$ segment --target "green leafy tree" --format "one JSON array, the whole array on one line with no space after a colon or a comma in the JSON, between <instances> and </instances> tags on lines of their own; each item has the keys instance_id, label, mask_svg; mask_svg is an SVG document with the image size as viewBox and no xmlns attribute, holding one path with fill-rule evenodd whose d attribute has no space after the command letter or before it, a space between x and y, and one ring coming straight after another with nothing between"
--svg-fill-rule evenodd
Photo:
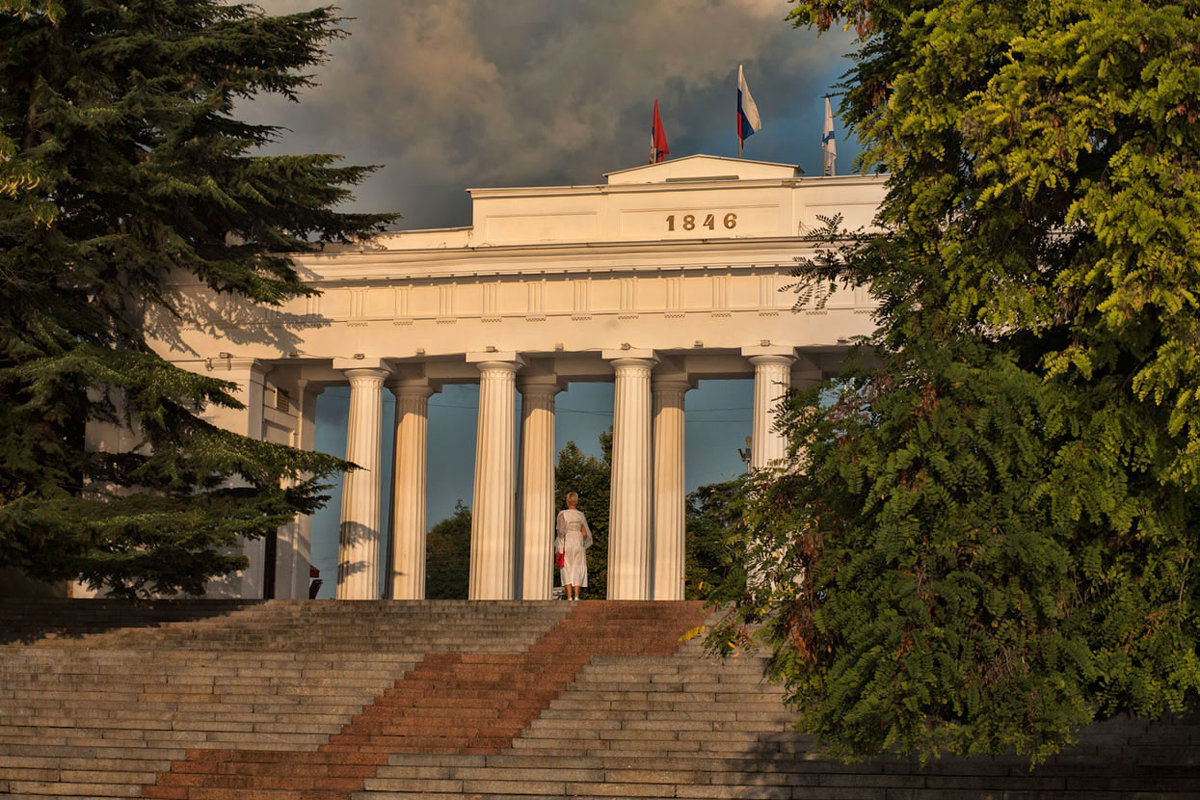
<instances>
[{"instance_id":1,"label":"green leafy tree","mask_svg":"<svg viewBox=\"0 0 1200 800\"><path fill-rule=\"evenodd\" d=\"M470 537L471 527L471 510L458 500L452 515L433 526L429 531L426 544L426 599L467 599L469 586Z\"/></svg>"},{"instance_id":2,"label":"green leafy tree","mask_svg":"<svg viewBox=\"0 0 1200 800\"><path fill-rule=\"evenodd\" d=\"M1123 713L1156 716L1199 706L1197 484L1200 477L1200 235L1200 20L1193 5L1150 2L936 2L932 3L798 2L791 16L798 25L854 27L860 37L841 108L864 145L861 164L890 173L878 235L849 240L821 231L822 253L799 269L799 289L866 285L878 301L877 366L848 374L836 385L792 398L786 416L795 468L756 476L748 490L747 590L740 602L740 621L758 623L804 726L842 754L1019 751L1035 761L1063 746L1083 724ZM730 623L713 642L745 641L753 629Z\"/></svg>"},{"instance_id":3,"label":"green leafy tree","mask_svg":"<svg viewBox=\"0 0 1200 800\"><path fill-rule=\"evenodd\" d=\"M256 538L322 503L321 480L345 465L329 457L256 441L217 429L199 416L207 405L238 407L230 384L174 368L149 347L142 331L148 308L176 310L164 288L170 274L189 274L213 289L270 305L307 293L285 254L380 229L393 215L346 214L333 210L372 169L337 165L336 155L260 156L252 151L280 134L275 127L246 124L233 117L234 102L268 91L292 98L313 80L307 70L324 61L323 45L340 34L331 8L273 18L252 6L201 0L111 2L107 0L0 0L0 563L46 581L79 578L122 595L202 590L206 579L246 564L227 550L239 537ZM129 453L99 453L84 448L83 428L89 420L127 425L142 439Z\"/></svg>"},{"instance_id":4,"label":"green leafy tree","mask_svg":"<svg viewBox=\"0 0 1200 800\"><path fill-rule=\"evenodd\" d=\"M685 512L686 518L685 595L687 599L710 599L716 601L734 600L741 596L745 582L745 573L738 545L746 538L743 523L743 479L738 479L702 486L687 496Z\"/></svg>"},{"instance_id":5,"label":"green leafy tree","mask_svg":"<svg viewBox=\"0 0 1200 800\"><path fill-rule=\"evenodd\" d=\"M580 494L578 509L585 514L594 540L592 545L586 552L588 564L588 586L580 595L585 598L605 598L607 594L608 528L612 459L612 430L600 434L601 458L586 455L572 442L568 442L558 454L555 472L555 509L566 508L566 494L572 490Z\"/></svg>"}]
</instances>

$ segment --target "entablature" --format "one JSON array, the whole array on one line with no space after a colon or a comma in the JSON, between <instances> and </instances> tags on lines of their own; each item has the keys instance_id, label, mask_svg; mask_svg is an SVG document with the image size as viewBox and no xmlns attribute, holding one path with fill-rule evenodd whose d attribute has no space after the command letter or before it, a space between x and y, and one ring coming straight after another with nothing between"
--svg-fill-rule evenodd
<instances>
[{"instance_id":1,"label":"entablature","mask_svg":"<svg viewBox=\"0 0 1200 800\"><path fill-rule=\"evenodd\" d=\"M620 242L579 245L529 245L474 249L415 251L368 251L356 253L300 254L293 257L303 281L315 286L352 282L397 281L431 281L481 277L512 280L572 275L591 276L620 273L699 272L714 270L790 269L798 262L815 254L817 244L796 235L748 240L699 240L691 242Z\"/></svg>"}]
</instances>

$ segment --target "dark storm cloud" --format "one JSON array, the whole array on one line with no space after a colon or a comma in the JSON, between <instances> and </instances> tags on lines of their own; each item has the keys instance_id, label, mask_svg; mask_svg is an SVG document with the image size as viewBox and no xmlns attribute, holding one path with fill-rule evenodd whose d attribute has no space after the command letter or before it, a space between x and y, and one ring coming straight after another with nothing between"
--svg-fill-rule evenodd
<instances>
[{"instance_id":1,"label":"dark storm cloud","mask_svg":"<svg viewBox=\"0 0 1200 800\"><path fill-rule=\"evenodd\" d=\"M734 117L736 68L742 62L765 128L746 143L746 158L796 163L813 175L820 167L821 98L848 66L849 37L794 30L783 20L790 6L782 0L345 0L347 38L330 45L330 61L316 71L320 86L304 93L299 105L267 98L241 110L243 116L291 129L273 150L280 152L336 152L351 162L384 165L357 193L356 209L401 211L405 228L470 224L466 187L601 183L603 173L646 163L652 102L658 98L673 157L702 153L736 155ZM262 0L267 13L284 13L312 6L301 0ZM849 170L849 148L839 141L839 173Z\"/></svg>"}]
</instances>

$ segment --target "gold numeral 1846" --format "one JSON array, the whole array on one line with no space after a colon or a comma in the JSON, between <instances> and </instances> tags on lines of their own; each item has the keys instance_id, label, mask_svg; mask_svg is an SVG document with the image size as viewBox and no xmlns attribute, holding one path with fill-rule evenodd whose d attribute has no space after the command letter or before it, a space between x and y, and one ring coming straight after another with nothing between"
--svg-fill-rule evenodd
<instances>
[{"instance_id":1,"label":"gold numeral 1846","mask_svg":"<svg viewBox=\"0 0 1200 800\"><path fill-rule=\"evenodd\" d=\"M695 230L697 226L697 215L688 214L678 217L673 214L666 217L667 231L674 231L678 228L685 231ZM725 229L734 229L737 224L737 215L733 212L724 213L722 220ZM699 226L715 231L716 223L716 214L707 212Z\"/></svg>"}]
</instances>

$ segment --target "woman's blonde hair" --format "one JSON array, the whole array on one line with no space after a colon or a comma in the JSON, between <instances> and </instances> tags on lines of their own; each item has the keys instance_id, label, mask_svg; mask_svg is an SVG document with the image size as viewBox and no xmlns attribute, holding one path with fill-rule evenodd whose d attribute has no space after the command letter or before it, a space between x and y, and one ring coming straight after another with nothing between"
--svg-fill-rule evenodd
<instances>
[{"instance_id":1,"label":"woman's blonde hair","mask_svg":"<svg viewBox=\"0 0 1200 800\"><path fill-rule=\"evenodd\" d=\"M578 502L579 497L578 493L574 491L567 492L566 499L568 502L573 501Z\"/></svg>"}]
</instances>

